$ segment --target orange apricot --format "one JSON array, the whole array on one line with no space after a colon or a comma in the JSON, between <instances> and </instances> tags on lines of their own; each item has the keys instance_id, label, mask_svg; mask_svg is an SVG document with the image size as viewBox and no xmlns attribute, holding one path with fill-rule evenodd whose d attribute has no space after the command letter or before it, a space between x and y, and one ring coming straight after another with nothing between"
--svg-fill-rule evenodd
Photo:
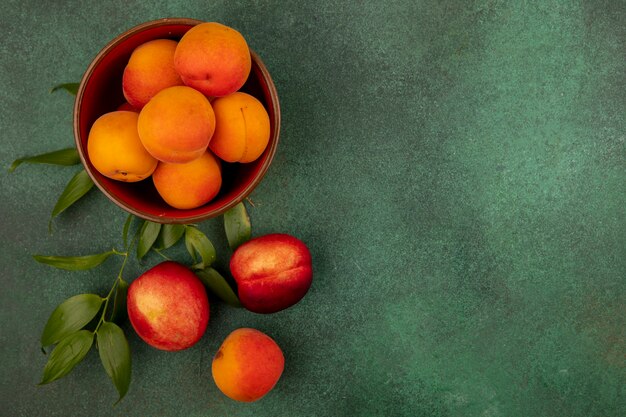
<instances>
[{"instance_id":1,"label":"orange apricot","mask_svg":"<svg viewBox=\"0 0 626 417\"><path fill-rule=\"evenodd\" d=\"M174 55L177 45L176 41L165 39L157 39L145 43L136 48L131 55L128 63L124 70L122 82L124 96L131 105L140 110L152 97L165 88L184 84L174 68Z\"/></svg>"},{"instance_id":2,"label":"orange apricot","mask_svg":"<svg viewBox=\"0 0 626 417\"><path fill-rule=\"evenodd\" d=\"M241 92L237 92L227 96L215 99L212 104L216 119L216 129L209 145L211 150L220 158L225 161L246 163L251 162L259 158L267 146L270 135L270 123L268 114L260 101L251 95Z\"/></svg>"},{"instance_id":3,"label":"orange apricot","mask_svg":"<svg viewBox=\"0 0 626 417\"><path fill-rule=\"evenodd\" d=\"M144 146L151 155L160 161L174 163L182 163L189 162L201 156L206 150L215 128L215 116L209 100L199 92L189 87L183 86L176 86L164 89L155 95L139 114L138 127L139 136Z\"/></svg>"},{"instance_id":4,"label":"orange apricot","mask_svg":"<svg viewBox=\"0 0 626 417\"><path fill-rule=\"evenodd\" d=\"M236 401L249 402L258 400L268 393L277 383L284 369L284 357L280 348L272 338L257 330L249 328L241 328L232 332L224 341L215 356L212 363L212 375L217 386L225 395Z\"/></svg>"},{"instance_id":5,"label":"orange apricot","mask_svg":"<svg viewBox=\"0 0 626 417\"><path fill-rule=\"evenodd\" d=\"M103 115L94 122L89 133L87 148L89 159L96 169L103 175L109 178L121 181L130 182L140 181L152 174L157 165L157 160L150 155L143 146L137 132L138 113L128 111L115 111Z\"/></svg>"},{"instance_id":6,"label":"orange apricot","mask_svg":"<svg viewBox=\"0 0 626 417\"><path fill-rule=\"evenodd\" d=\"M251 69L251 55L247 44L243 36L233 28L214 22L200 24L187 31L179 42L175 52L174 63L176 69L185 84L198 90L207 96L224 96L239 90L244 84L247 79Z\"/></svg>"},{"instance_id":7,"label":"orange apricot","mask_svg":"<svg viewBox=\"0 0 626 417\"><path fill-rule=\"evenodd\" d=\"M222 184L221 168L218 160L209 152L205 152L201 157L187 163L179 164L160 162L152 176L155 187L166 203L175 208L182 209L189 209L198 207L212 200L218 193Z\"/></svg>"}]
</instances>

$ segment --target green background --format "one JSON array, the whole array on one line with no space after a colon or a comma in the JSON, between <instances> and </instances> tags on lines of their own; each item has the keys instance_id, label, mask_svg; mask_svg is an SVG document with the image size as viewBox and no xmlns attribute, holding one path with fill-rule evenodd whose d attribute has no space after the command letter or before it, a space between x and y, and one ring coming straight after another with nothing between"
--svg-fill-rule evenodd
<instances>
[{"instance_id":1,"label":"green background","mask_svg":"<svg viewBox=\"0 0 626 417\"><path fill-rule=\"evenodd\" d=\"M53 84L78 81L91 60L109 40L138 23L162 17L188 17L225 23L241 31L269 68L278 89L282 110L281 143L271 169L251 197L256 206L249 206L254 235L285 231L306 241L314 257L314 286L296 307L273 315L257 315L212 301L210 326L201 342L185 352L167 353L147 347L126 324L133 355L133 380L128 396L113 409L116 393L93 351L65 380L37 388L46 357L39 352L38 337L50 313L63 299L82 292L107 292L120 266L117 258L90 272L65 272L34 263L31 254L79 255L119 248L125 213L95 190L56 220L52 236L46 231L49 213L66 182L79 167L21 166L14 174L0 173L1 245L1 415L12 416L617 416L626 414L626 210L626 70L626 1L563 1L431 0L386 2L74 1L4 0L0 6L1 166L7 168L14 158L72 146L72 97L63 92L48 94ZM286 355L286 370L274 391L255 404L234 403L219 392L211 379L210 360L227 333L244 326L258 328L275 338ZM199 226L213 239L224 262L229 256L219 218ZM132 262L125 272L129 281L161 260L152 253L143 264ZM183 247L167 253L186 262Z\"/></svg>"}]
</instances>

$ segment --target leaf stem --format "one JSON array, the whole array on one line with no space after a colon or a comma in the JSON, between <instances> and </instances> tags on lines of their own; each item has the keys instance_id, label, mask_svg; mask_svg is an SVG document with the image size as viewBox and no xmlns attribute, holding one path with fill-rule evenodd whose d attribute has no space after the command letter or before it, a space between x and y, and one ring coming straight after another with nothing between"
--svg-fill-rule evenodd
<instances>
[{"instance_id":1,"label":"leaf stem","mask_svg":"<svg viewBox=\"0 0 626 417\"><path fill-rule=\"evenodd\" d=\"M125 267L128 259L129 257L129 252L125 252L124 254L123 252L124 259L117 278L116 283L122 278L122 274Z\"/></svg>"},{"instance_id":2,"label":"leaf stem","mask_svg":"<svg viewBox=\"0 0 626 417\"><path fill-rule=\"evenodd\" d=\"M119 272L109 292L105 298L104 307L99 321L94 332L95 334L100 327L105 321L105 319L110 299L122 278L122 275L128 259L129 257L129 252L120 252L113 248L112 251L113 253L124 257L124 259Z\"/></svg>"}]
</instances>

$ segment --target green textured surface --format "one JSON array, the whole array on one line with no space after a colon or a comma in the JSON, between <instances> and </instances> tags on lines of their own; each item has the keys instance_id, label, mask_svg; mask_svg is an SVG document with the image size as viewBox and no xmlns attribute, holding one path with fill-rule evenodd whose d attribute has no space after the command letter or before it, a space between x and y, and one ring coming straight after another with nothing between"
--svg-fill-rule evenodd
<instances>
[{"instance_id":1,"label":"green textured surface","mask_svg":"<svg viewBox=\"0 0 626 417\"><path fill-rule=\"evenodd\" d=\"M622 1L490 1L316 2L228 2L176 1L54 2L5 0L0 4L1 166L8 168L12 159L72 145L72 98L63 92L48 94L52 85L79 80L91 59L114 36L139 23L160 17L181 16L222 22L240 30L269 67L278 89L283 113L281 143L271 170L252 196L256 206L250 209L254 235L285 231L303 239L314 254L314 286L298 306L267 317L213 302L209 329L200 343L186 352L166 353L147 347L126 327L133 353L133 381L127 398L113 409L117 396L93 351L65 380L36 388L46 359L38 350L38 338L51 310L64 299L81 292L107 292L120 264L112 259L94 271L70 273L35 264L29 254L85 254L119 246L125 214L96 191L54 221L54 235L46 234L49 211L75 168L22 165L14 174L0 173L0 224L3 231L0 352L3 377L0 383L2 416L588 416L626 415L626 148L626 3ZM209 375L212 356L227 333L242 326L255 327L273 336L286 352L286 370L275 390L257 404L237 404L220 394ZM219 221L207 221L200 228L212 236L223 259L228 252ZM129 280L160 260L152 254L143 264L129 264L126 275ZM182 247L171 252L183 260Z\"/></svg>"}]
</instances>

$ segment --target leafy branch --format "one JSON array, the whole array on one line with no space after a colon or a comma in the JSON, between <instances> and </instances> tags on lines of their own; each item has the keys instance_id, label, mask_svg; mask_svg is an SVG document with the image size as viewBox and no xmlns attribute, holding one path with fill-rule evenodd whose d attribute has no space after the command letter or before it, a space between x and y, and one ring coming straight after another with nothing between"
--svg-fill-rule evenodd
<instances>
[{"instance_id":1,"label":"leafy branch","mask_svg":"<svg viewBox=\"0 0 626 417\"><path fill-rule=\"evenodd\" d=\"M119 394L118 402L126 395L131 380L131 358L129 345L123 331L113 320L119 318L120 299L125 298L128 286L121 276L128 257L128 252L119 252L112 250L114 254L123 256L124 260L119 273L107 296L103 298L95 294L82 294L74 296L60 304L53 312L48 320L41 337L42 348L55 344L44 370L40 385L52 382L69 374L75 366L83 360L93 344L94 338L97 342L100 358L106 372L112 380ZM75 257L77 269L87 269L87 267L94 267L102 262L96 255L91 257L93 263L87 264L84 257ZM36 260L58 267L58 258L49 263L50 257L40 257ZM67 256L63 261L64 269L70 269L72 258ZM89 326L99 312L100 316L92 331ZM113 299L113 309L109 312L109 304ZM110 319L107 321L107 312Z\"/></svg>"},{"instance_id":2,"label":"leafy branch","mask_svg":"<svg viewBox=\"0 0 626 417\"><path fill-rule=\"evenodd\" d=\"M104 297L94 294L80 294L67 299L53 311L43 331L41 338L42 350L52 345L56 345L51 352L43 373L40 385L49 383L68 375L78 363L82 361L93 345L95 339L103 367L119 393L118 403L126 394L131 382L131 355L127 339L118 324L125 318L127 292L129 285L123 278L123 272L136 244L136 257L140 260L152 250L158 253L174 246L183 239L192 262L190 267L211 293L232 306L242 307L236 293L223 275L211 266L216 261L216 252L211 240L195 225L164 225L145 220L138 224L133 239L128 243L128 235L135 218L131 213L124 223L122 234L125 249L122 253L114 248L102 253L79 256L53 256L33 255L35 261L60 269L73 271L86 270L97 267L113 256L121 256L123 260L118 274L108 294ZM251 232L249 219L243 202L239 204L224 215L224 226L229 241L242 243L249 239Z\"/></svg>"},{"instance_id":3,"label":"leafy branch","mask_svg":"<svg viewBox=\"0 0 626 417\"><path fill-rule=\"evenodd\" d=\"M123 317L128 286L122 275L129 257L129 250L136 239L129 245L125 244L126 252L120 252L115 249L99 254L73 257L49 256L34 255L34 260L63 270L84 270L96 267L114 254L124 258L118 274L108 294L104 298L94 294L82 294L74 296L60 304L53 312L48 320L41 337L42 350L51 345L56 344L52 351L45 367L40 385L52 382L69 374L76 365L82 361L90 349L95 338L103 367L111 379L119 394L118 402L127 394L131 378L131 357L129 345L123 331L115 322ZM100 316L94 327L90 326L99 312ZM113 300L111 311L108 307Z\"/></svg>"}]
</instances>

